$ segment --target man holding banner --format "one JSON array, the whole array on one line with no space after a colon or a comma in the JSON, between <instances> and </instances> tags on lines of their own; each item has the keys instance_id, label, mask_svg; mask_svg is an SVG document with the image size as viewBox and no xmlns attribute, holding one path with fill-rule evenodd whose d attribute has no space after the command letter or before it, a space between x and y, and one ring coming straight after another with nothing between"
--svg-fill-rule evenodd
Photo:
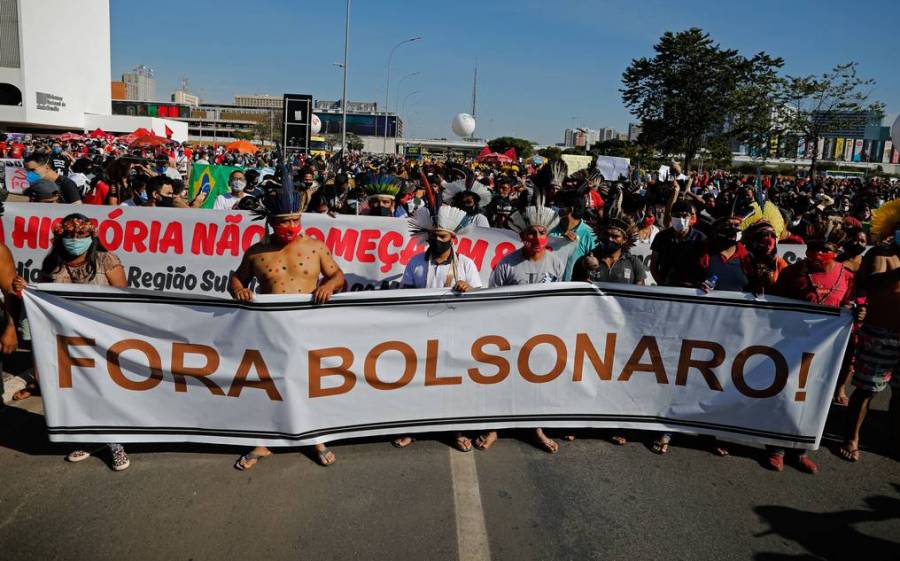
<instances>
[{"instance_id":1,"label":"man holding banner","mask_svg":"<svg viewBox=\"0 0 900 561\"><path fill-rule=\"evenodd\" d=\"M267 197L262 207L254 212L272 228L273 234L247 250L239 267L229 281L230 292L236 300L248 302L254 298L250 283L255 278L260 284L260 292L268 294L312 294L314 302L322 304L328 301L333 293L340 290L344 284L344 276L324 243L300 234L300 218L303 211L300 194L294 190L289 166L284 166L282 178L282 188L276 197ZM257 447L237 460L235 468L239 470L251 469L261 458L271 455L271 451L264 447ZM336 460L335 455L322 443L315 445L319 464L329 466ZM324 276L324 282L318 283L320 274Z\"/></svg>"}]
</instances>

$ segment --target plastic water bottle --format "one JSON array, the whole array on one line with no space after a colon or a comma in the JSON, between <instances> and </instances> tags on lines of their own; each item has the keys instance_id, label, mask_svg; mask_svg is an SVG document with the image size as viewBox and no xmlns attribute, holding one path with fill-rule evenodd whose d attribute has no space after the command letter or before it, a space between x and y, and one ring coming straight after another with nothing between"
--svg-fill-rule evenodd
<instances>
[{"instance_id":1,"label":"plastic water bottle","mask_svg":"<svg viewBox=\"0 0 900 561\"><path fill-rule=\"evenodd\" d=\"M718 275L713 275L704 282L704 286L708 288L708 292L714 291L717 284L718 278Z\"/></svg>"}]
</instances>

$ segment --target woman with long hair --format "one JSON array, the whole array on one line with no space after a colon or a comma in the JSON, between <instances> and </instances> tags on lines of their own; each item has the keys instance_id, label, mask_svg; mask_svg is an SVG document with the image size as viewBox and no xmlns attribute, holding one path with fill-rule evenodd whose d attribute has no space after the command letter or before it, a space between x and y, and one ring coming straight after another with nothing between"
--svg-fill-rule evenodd
<instances>
[{"instance_id":1,"label":"woman with long hair","mask_svg":"<svg viewBox=\"0 0 900 561\"><path fill-rule=\"evenodd\" d=\"M114 253L107 251L96 235L96 227L85 215L75 213L65 216L62 221L54 226L53 231L54 236L52 247L43 260L40 277L42 282L84 284L124 288L128 286L124 269L119 259ZM90 449L81 449L74 451L67 456L67 461L78 462L88 458L93 453L108 447L111 454L111 466L113 470L120 471L129 468L130 462L121 444L112 443ZM16 292L21 292L26 286L25 278L17 277L12 285Z\"/></svg>"}]
</instances>

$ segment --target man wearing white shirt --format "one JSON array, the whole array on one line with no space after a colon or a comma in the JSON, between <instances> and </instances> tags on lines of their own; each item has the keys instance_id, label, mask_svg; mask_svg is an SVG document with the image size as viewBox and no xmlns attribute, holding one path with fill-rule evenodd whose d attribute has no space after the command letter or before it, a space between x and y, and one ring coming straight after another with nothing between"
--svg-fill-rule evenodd
<instances>
[{"instance_id":1,"label":"man wearing white shirt","mask_svg":"<svg viewBox=\"0 0 900 561\"><path fill-rule=\"evenodd\" d=\"M471 226L466 220L466 212L443 204L434 215L429 208L423 206L417 209L409 221L411 234L421 239L427 237L428 249L423 253L414 256L406 266L401 282L401 288L450 288L458 292L464 292L483 287L477 267L471 259L456 252L453 247L453 242L457 240L457 235L470 230ZM455 433L455 447L461 451L469 453L472 449L472 441L461 433ZM396 438L393 442L394 447L403 448L409 446L414 441L413 437L406 435Z\"/></svg>"},{"instance_id":2,"label":"man wearing white shirt","mask_svg":"<svg viewBox=\"0 0 900 561\"><path fill-rule=\"evenodd\" d=\"M218 195L214 203L213 210L232 210L241 198L247 194L243 191L247 185L245 177L242 171L236 170L229 175L229 186L230 192L222 195Z\"/></svg>"}]
</instances>

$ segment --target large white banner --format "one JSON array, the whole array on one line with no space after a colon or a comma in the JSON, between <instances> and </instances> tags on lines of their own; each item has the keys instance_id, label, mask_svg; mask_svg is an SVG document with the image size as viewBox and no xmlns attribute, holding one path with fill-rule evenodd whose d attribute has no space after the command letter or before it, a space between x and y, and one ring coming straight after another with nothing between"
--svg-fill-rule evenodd
<instances>
[{"instance_id":1,"label":"large white banner","mask_svg":"<svg viewBox=\"0 0 900 561\"><path fill-rule=\"evenodd\" d=\"M246 211L219 211L200 209L179 209L24 203L8 203L2 218L2 239L11 250L20 276L31 282L39 282L41 264L52 243L52 226L69 213L79 212L96 221L101 242L122 259L130 287L227 297L227 278L238 266L245 250L265 236L264 222L257 221ZM428 247L409 236L407 219L360 216L304 214L302 220L303 233L326 243L347 278L347 290L354 291L397 287L405 267L411 258ZM473 259L486 286L492 269L501 259L521 246L518 235L509 230L476 227L470 235L460 237L457 247L459 253ZM566 255L573 245L563 239L555 239L555 248Z\"/></svg>"},{"instance_id":2,"label":"large white banner","mask_svg":"<svg viewBox=\"0 0 900 561\"><path fill-rule=\"evenodd\" d=\"M614 427L710 434L728 440L811 449L818 447L850 326L849 313L806 303L734 294L701 295L694 290L564 283L481 290L459 295L447 291L405 290L342 294L320 307L302 296L261 296L249 304L194 296L71 285L44 285L25 293L50 439L71 442L204 442L248 445L293 446L361 436L510 427Z\"/></svg>"}]
</instances>

